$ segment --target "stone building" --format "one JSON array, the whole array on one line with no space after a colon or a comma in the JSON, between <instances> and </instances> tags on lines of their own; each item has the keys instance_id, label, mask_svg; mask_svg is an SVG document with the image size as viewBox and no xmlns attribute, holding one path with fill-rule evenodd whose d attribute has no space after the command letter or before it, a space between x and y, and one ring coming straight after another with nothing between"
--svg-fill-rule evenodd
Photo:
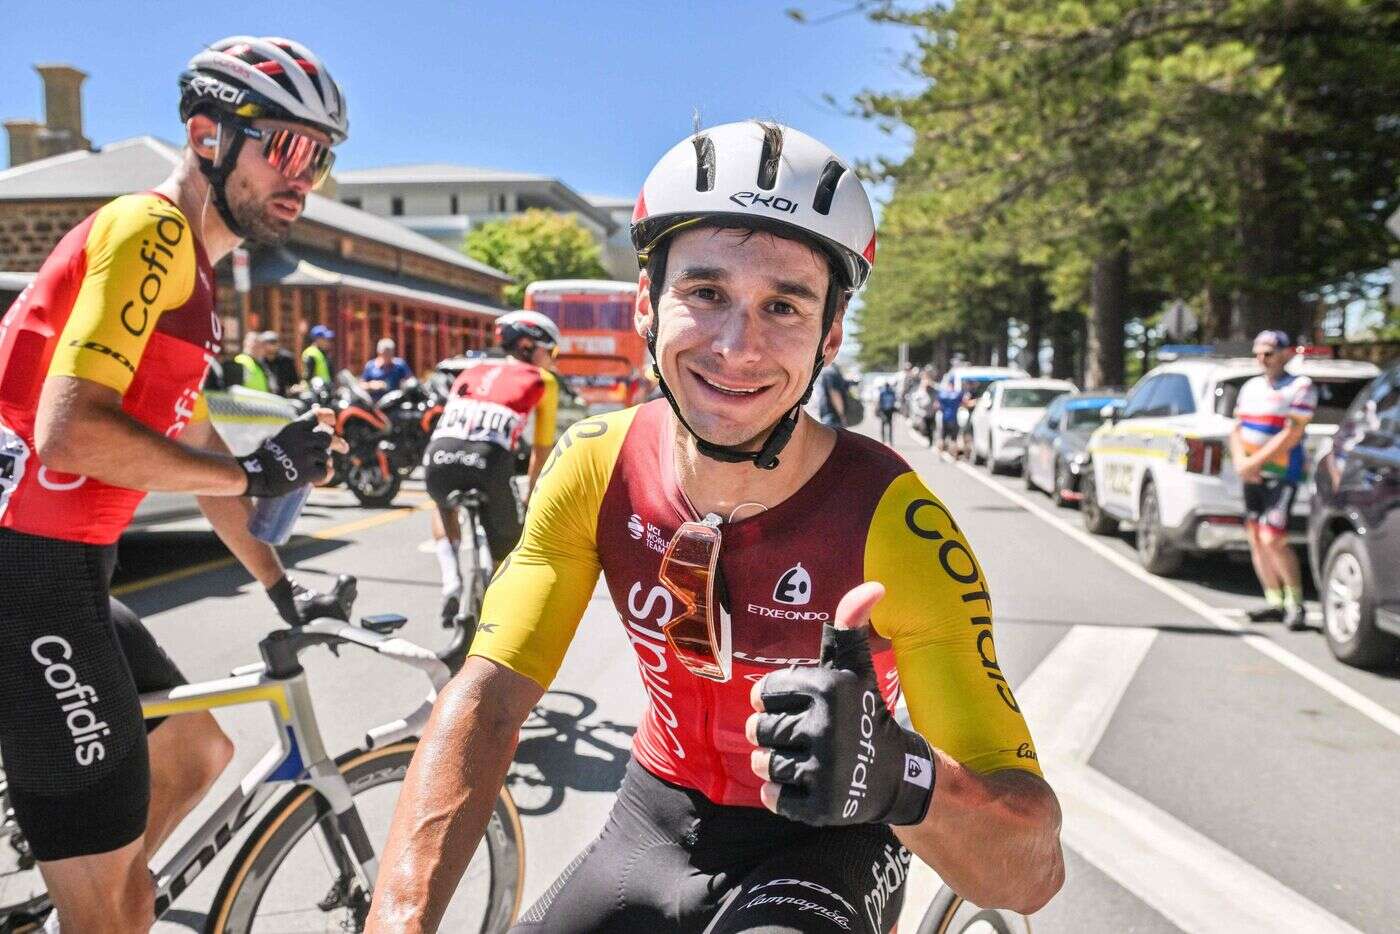
<instances>
[{"instance_id":1,"label":"stone building","mask_svg":"<svg viewBox=\"0 0 1400 934\"><path fill-rule=\"evenodd\" d=\"M42 81L45 101L45 119L43 123L30 119L9 119L4 122L9 144L9 165L13 167L47 157L92 148L89 140L83 135L81 105L81 86L87 75L78 69L64 64L35 65Z\"/></svg>"},{"instance_id":2,"label":"stone building","mask_svg":"<svg viewBox=\"0 0 1400 934\"><path fill-rule=\"evenodd\" d=\"M504 310L502 291L511 277L393 222L313 193L287 244L250 249L251 288L246 303L233 288L230 261L217 268L226 351L235 352L245 328L278 330L284 346L299 353L311 325L324 323L337 332L334 356L338 364L358 371L380 337L394 337L401 355L421 374L442 357L489 346L493 339L494 319ZM109 144L96 151L80 149L19 164L0 172L0 312L9 304L67 230L113 197L153 187L165 178L180 159L180 148L147 135Z\"/></svg>"}]
</instances>

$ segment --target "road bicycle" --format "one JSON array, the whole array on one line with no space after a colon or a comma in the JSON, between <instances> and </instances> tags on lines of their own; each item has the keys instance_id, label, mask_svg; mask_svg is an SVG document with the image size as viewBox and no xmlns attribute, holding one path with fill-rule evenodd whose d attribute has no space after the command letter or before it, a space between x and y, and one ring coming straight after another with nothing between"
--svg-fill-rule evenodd
<instances>
[{"instance_id":1,"label":"road bicycle","mask_svg":"<svg viewBox=\"0 0 1400 934\"><path fill-rule=\"evenodd\" d=\"M362 617L358 624L329 619L272 631L258 643L262 661L233 670L229 677L141 695L144 716L151 718L245 704L267 704L278 740L164 865L153 869L158 919L231 842L242 840L209 909L204 930L224 934L279 931L362 931L366 924L378 860L402 782L437 694L466 659L471 633L460 627L448 648L438 654L394 634L408 620L397 613ZM361 648L423 672L433 686L425 701L408 716L369 729L361 746L332 758L324 747L300 654L313 646ZM524 873L523 835L516 807L504 787L497 799L487 829L445 916L443 930L489 934L506 930L518 912ZM0 776L0 934L38 930L50 907L40 876L10 808L3 780ZM349 619L355 591L355 579L342 576L334 589Z\"/></svg>"},{"instance_id":2,"label":"road bicycle","mask_svg":"<svg viewBox=\"0 0 1400 934\"><path fill-rule=\"evenodd\" d=\"M966 900L944 885L939 890L914 934L1032 934L1030 920L1025 916L1003 909L983 909Z\"/></svg>"},{"instance_id":3,"label":"road bicycle","mask_svg":"<svg viewBox=\"0 0 1400 934\"><path fill-rule=\"evenodd\" d=\"M444 616L443 626L465 632L468 645L474 634L484 601L485 592L493 572L493 563L481 518L488 494L479 490L458 490L449 494L446 499L449 508L457 510L461 537L461 572L463 588L455 614Z\"/></svg>"}]
</instances>

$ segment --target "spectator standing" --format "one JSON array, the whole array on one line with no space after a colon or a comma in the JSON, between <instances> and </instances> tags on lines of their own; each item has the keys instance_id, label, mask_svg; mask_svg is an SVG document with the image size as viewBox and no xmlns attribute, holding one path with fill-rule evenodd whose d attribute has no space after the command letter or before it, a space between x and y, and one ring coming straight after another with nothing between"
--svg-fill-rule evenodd
<instances>
[{"instance_id":1,"label":"spectator standing","mask_svg":"<svg viewBox=\"0 0 1400 934\"><path fill-rule=\"evenodd\" d=\"M1317 407L1317 391L1308 377L1285 372L1285 366L1295 353L1292 342L1285 332L1267 329L1254 338L1253 353L1265 372L1244 383L1235 405L1235 427L1229 438L1231 460L1243 484L1247 528L1253 564L1265 593L1266 605L1248 612L1250 621L1283 621L1291 631L1306 627L1300 565L1286 534L1298 486L1305 477L1304 432Z\"/></svg>"},{"instance_id":2,"label":"spectator standing","mask_svg":"<svg viewBox=\"0 0 1400 934\"><path fill-rule=\"evenodd\" d=\"M940 413L941 427L938 445L941 452L947 459L960 458L963 454L961 442L961 428L959 422L959 411L964 405L968 394L962 388L960 381L951 372L937 388L937 401Z\"/></svg>"},{"instance_id":3,"label":"spectator standing","mask_svg":"<svg viewBox=\"0 0 1400 934\"><path fill-rule=\"evenodd\" d=\"M276 383L274 391L283 396L288 396L295 385L301 382L302 377L295 355L280 346L280 336L274 331L264 331L263 337L268 349L266 364Z\"/></svg>"},{"instance_id":4,"label":"spectator standing","mask_svg":"<svg viewBox=\"0 0 1400 934\"><path fill-rule=\"evenodd\" d=\"M389 391L398 389L404 380L412 377L412 372L407 364L402 358L395 356L396 344L391 338L382 338L377 345L377 354L365 364L361 378L365 388L373 399L377 400Z\"/></svg>"},{"instance_id":5,"label":"spectator standing","mask_svg":"<svg viewBox=\"0 0 1400 934\"><path fill-rule=\"evenodd\" d=\"M934 447L937 404L936 393L931 372L925 371L920 376L919 381L909 397L909 418L919 432L925 436L930 447Z\"/></svg>"},{"instance_id":6,"label":"spectator standing","mask_svg":"<svg viewBox=\"0 0 1400 934\"><path fill-rule=\"evenodd\" d=\"M822 424L834 428L844 427L846 418L845 403L845 395L849 385L844 375L838 366L833 361L823 368L817 382L818 398L818 416Z\"/></svg>"},{"instance_id":7,"label":"spectator standing","mask_svg":"<svg viewBox=\"0 0 1400 934\"><path fill-rule=\"evenodd\" d=\"M226 380L229 385L241 385L248 388L264 392L274 392L275 378L266 363L267 347L263 332L249 332L244 336L243 351L233 358L238 367L236 378L230 378Z\"/></svg>"},{"instance_id":8,"label":"spectator standing","mask_svg":"<svg viewBox=\"0 0 1400 934\"><path fill-rule=\"evenodd\" d=\"M312 342L306 346L302 353L302 368L307 381L319 378L329 385L336 371L330 351L336 333L324 325L316 325L308 332Z\"/></svg>"},{"instance_id":9,"label":"spectator standing","mask_svg":"<svg viewBox=\"0 0 1400 934\"><path fill-rule=\"evenodd\" d=\"M893 447L893 420L898 404L897 392L890 381L886 381L881 384L877 399L877 409L881 424L881 441Z\"/></svg>"}]
</instances>

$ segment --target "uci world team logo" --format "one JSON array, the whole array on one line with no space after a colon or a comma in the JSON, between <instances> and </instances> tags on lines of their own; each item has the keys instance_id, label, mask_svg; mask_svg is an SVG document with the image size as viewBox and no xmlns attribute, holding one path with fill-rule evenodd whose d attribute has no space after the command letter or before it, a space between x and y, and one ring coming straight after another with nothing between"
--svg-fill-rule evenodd
<instances>
[{"instance_id":1,"label":"uci world team logo","mask_svg":"<svg viewBox=\"0 0 1400 934\"><path fill-rule=\"evenodd\" d=\"M645 533L645 528L640 516L634 512L630 517L628 523L628 530L631 537L635 540L640 540Z\"/></svg>"},{"instance_id":2,"label":"uci world team logo","mask_svg":"<svg viewBox=\"0 0 1400 934\"><path fill-rule=\"evenodd\" d=\"M773 594L773 599L777 602L792 606L800 606L808 604L812 595L812 579L800 562L782 574L776 585Z\"/></svg>"}]
</instances>

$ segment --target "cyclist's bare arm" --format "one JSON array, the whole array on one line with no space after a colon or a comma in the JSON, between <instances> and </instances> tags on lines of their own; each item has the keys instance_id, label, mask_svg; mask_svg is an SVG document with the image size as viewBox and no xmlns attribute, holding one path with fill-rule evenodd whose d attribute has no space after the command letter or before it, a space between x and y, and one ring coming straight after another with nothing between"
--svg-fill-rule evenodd
<instances>
[{"instance_id":1,"label":"cyclist's bare arm","mask_svg":"<svg viewBox=\"0 0 1400 934\"><path fill-rule=\"evenodd\" d=\"M531 450L528 468L528 475L527 498L534 490L543 467L551 452L550 449L534 446Z\"/></svg>"},{"instance_id":2,"label":"cyclist's bare arm","mask_svg":"<svg viewBox=\"0 0 1400 934\"><path fill-rule=\"evenodd\" d=\"M1064 884L1064 864L1060 841L1061 812L1056 796L1045 780L1030 772L1013 768L980 775L936 749L937 761L933 800L922 823L892 828L903 844L938 873L949 887L979 906L1007 908L1030 915L1045 905Z\"/></svg>"},{"instance_id":3,"label":"cyclist's bare arm","mask_svg":"<svg viewBox=\"0 0 1400 934\"><path fill-rule=\"evenodd\" d=\"M123 411L121 395L114 389L79 377L54 375L45 380L36 416L35 437L39 459L52 470L95 478L106 483L138 490L184 492L217 496L241 496L246 488L246 477L232 457L192 449L142 425Z\"/></svg>"},{"instance_id":4,"label":"cyclist's bare arm","mask_svg":"<svg viewBox=\"0 0 1400 934\"><path fill-rule=\"evenodd\" d=\"M252 509L252 501L246 497L201 495L196 497L199 506L216 533L232 553L265 588L273 586L284 576L285 571L275 549L253 537L247 528ZM209 420L205 419L186 427L180 442L195 449L230 457L231 453Z\"/></svg>"},{"instance_id":5,"label":"cyclist's bare arm","mask_svg":"<svg viewBox=\"0 0 1400 934\"><path fill-rule=\"evenodd\" d=\"M474 655L440 695L404 781L380 867L368 930L382 934L412 934L435 931L462 875L483 834L516 747L520 725L544 692L533 680L486 659Z\"/></svg>"}]
</instances>

